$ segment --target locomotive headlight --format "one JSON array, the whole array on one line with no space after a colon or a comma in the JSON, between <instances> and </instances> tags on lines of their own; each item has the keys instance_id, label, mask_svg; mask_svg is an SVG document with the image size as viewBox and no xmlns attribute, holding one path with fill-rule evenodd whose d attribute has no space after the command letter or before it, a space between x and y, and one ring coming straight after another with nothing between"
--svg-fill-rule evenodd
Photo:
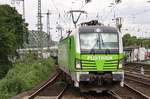
<instances>
[{"instance_id":1,"label":"locomotive headlight","mask_svg":"<svg viewBox=\"0 0 150 99\"><path fill-rule=\"evenodd\" d=\"M124 66L121 64L119 64L119 68L122 68Z\"/></svg>"},{"instance_id":2,"label":"locomotive headlight","mask_svg":"<svg viewBox=\"0 0 150 99\"><path fill-rule=\"evenodd\" d=\"M79 69L81 68L80 60L76 60L76 68Z\"/></svg>"},{"instance_id":3,"label":"locomotive headlight","mask_svg":"<svg viewBox=\"0 0 150 99\"><path fill-rule=\"evenodd\" d=\"M124 59L120 59L122 60L119 60L119 68L122 68L123 67Z\"/></svg>"}]
</instances>

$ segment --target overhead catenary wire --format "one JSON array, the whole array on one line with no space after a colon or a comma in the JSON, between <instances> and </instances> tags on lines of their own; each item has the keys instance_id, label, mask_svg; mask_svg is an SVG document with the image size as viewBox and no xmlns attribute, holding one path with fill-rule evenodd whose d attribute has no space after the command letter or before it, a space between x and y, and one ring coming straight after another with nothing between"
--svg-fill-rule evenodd
<instances>
[{"instance_id":1,"label":"overhead catenary wire","mask_svg":"<svg viewBox=\"0 0 150 99\"><path fill-rule=\"evenodd\" d=\"M114 15L113 15L114 20L116 18L116 12L115 12L115 9L117 7L117 5L122 2L122 0L113 0L112 3L110 3L111 5L107 7L112 7L108 13L108 14L104 15L104 18L102 20L104 20L108 18L109 14L111 14L113 12ZM114 10L114 11L113 10ZM104 18L105 18L105 19Z\"/></svg>"},{"instance_id":2,"label":"overhead catenary wire","mask_svg":"<svg viewBox=\"0 0 150 99\"><path fill-rule=\"evenodd\" d=\"M116 7L118 5L114 5L106 15L104 15L103 20L104 20L107 19L108 17L113 11ZM114 15L114 17L115 17L115 16ZM104 18L105 18L105 19L104 19Z\"/></svg>"},{"instance_id":3,"label":"overhead catenary wire","mask_svg":"<svg viewBox=\"0 0 150 99\"><path fill-rule=\"evenodd\" d=\"M144 10L140 12L134 13L134 15L138 15L149 12L150 10L150 9L145 9L147 10Z\"/></svg>"},{"instance_id":4,"label":"overhead catenary wire","mask_svg":"<svg viewBox=\"0 0 150 99\"><path fill-rule=\"evenodd\" d=\"M59 18L63 21L64 24L68 24L66 22L61 15L60 11L59 10L54 1L55 0L51 0L54 7L59 14Z\"/></svg>"},{"instance_id":5,"label":"overhead catenary wire","mask_svg":"<svg viewBox=\"0 0 150 99\"><path fill-rule=\"evenodd\" d=\"M121 15L125 18L129 18L133 19L134 22L135 20L135 19L144 13L146 13L150 11L150 9L145 9L145 10L138 12L127 15ZM148 21L145 22L150 23Z\"/></svg>"},{"instance_id":6,"label":"overhead catenary wire","mask_svg":"<svg viewBox=\"0 0 150 99\"><path fill-rule=\"evenodd\" d=\"M52 3L57 12L58 12L59 16L58 16L61 21L62 19L62 21L66 26L67 24L68 23L65 21L68 21L63 18L67 18L62 16L69 14L64 12L63 14L65 15L62 15L60 11L56 5L55 1L53 0L51 0ZM83 9L86 5L88 3L85 3L85 4L80 7L82 8L78 7L81 9ZM91 0L87 0L89 1ZM69 18L70 18L70 17L69 16ZM58 23L58 22L57 21L57 23Z\"/></svg>"}]
</instances>

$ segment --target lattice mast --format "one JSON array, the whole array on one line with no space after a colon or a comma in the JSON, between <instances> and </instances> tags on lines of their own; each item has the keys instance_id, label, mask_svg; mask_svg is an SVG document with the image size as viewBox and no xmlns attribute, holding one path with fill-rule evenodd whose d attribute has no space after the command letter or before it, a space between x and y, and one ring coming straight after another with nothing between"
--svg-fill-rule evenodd
<instances>
[{"instance_id":1,"label":"lattice mast","mask_svg":"<svg viewBox=\"0 0 150 99\"><path fill-rule=\"evenodd\" d=\"M41 7L41 0L38 0L38 17L37 28L39 40L38 41L38 48L41 48L41 52L43 48L43 37L42 28L43 30L42 25L42 20Z\"/></svg>"},{"instance_id":2,"label":"lattice mast","mask_svg":"<svg viewBox=\"0 0 150 99\"><path fill-rule=\"evenodd\" d=\"M51 40L50 29L51 29L50 26L50 14L51 14L49 10L48 11L46 14L47 16L47 27L48 39L48 48L49 48L51 44Z\"/></svg>"}]
</instances>

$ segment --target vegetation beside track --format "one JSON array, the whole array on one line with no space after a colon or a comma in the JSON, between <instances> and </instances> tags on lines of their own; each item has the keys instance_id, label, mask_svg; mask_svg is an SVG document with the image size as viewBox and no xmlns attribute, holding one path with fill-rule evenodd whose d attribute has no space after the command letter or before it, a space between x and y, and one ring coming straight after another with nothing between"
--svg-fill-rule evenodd
<instances>
[{"instance_id":1,"label":"vegetation beside track","mask_svg":"<svg viewBox=\"0 0 150 99\"><path fill-rule=\"evenodd\" d=\"M28 30L27 28L28 24L24 22L26 21L23 18L22 20L22 15L18 13L18 12L15 8L10 6L11 5L4 5L0 4L0 79L1 79L6 76L6 75L10 68L12 68L12 61L14 57L17 57L18 59L18 53L17 55L16 49L23 48L23 45L25 42L28 43Z\"/></svg>"},{"instance_id":2,"label":"vegetation beside track","mask_svg":"<svg viewBox=\"0 0 150 99\"><path fill-rule=\"evenodd\" d=\"M9 99L10 97L20 93L27 90L31 89L38 84L43 81L47 79L50 74L54 69L54 63L52 59L51 58L47 59L40 59L36 57L33 55L27 55L21 59L17 60L15 64L14 62L12 69L10 69L6 76L1 80L0 81L0 99Z\"/></svg>"}]
</instances>

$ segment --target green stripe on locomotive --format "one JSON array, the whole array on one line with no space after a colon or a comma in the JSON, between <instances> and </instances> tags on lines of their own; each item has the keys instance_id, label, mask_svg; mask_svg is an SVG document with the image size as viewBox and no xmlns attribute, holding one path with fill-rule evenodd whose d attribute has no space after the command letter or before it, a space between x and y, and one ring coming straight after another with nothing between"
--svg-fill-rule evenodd
<instances>
[{"instance_id":1,"label":"green stripe on locomotive","mask_svg":"<svg viewBox=\"0 0 150 99\"><path fill-rule=\"evenodd\" d=\"M58 47L60 51L59 50L58 56L61 58L58 58L58 61L61 69L62 69L68 73L75 72L81 72L96 71L100 72L107 71L117 71L119 70L118 66L119 68L119 59L120 61L123 57L123 53L119 54L81 54L76 52L74 36L69 36L71 37L68 37L60 42L59 47ZM80 61L81 69L77 69L76 66L76 61Z\"/></svg>"},{"instance_id":2,"label":"green stripe on locomotive","mask_svg":"<svg viewBox=\"0 0 150 99\"><path fill-rule=\"evenodd\" d=\"M119 59L122 59L123 58L123 54L111 54L107 55L103 54L97 54L93 55L89 54L83 55L77 54L76 57L79 61L80 59L81 64L80 62L81 65L81 71L113 71L117 71L119 66ZM78 70L76 71L80 71L80 70Z\"/></svg>"}]
</instances>

